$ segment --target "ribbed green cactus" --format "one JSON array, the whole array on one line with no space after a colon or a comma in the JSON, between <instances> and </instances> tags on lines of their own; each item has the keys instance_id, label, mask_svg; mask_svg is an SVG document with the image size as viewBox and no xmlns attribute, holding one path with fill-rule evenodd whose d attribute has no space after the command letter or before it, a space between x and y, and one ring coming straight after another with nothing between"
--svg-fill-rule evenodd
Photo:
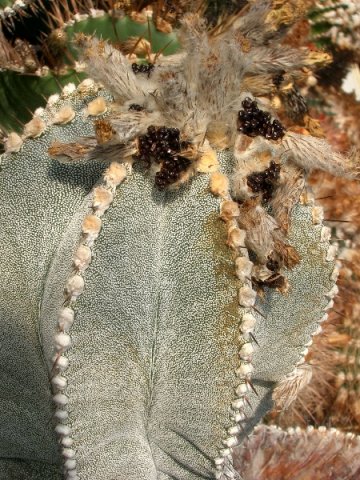
<instances>
[{"instance_id":1,"label":"ribbed green cactus","mask_svg":"<svg viewBox=\"0 0 360 480\"><path fill-rule=\"evenodd\" d=\"M75 36L81 34L90 34L111 42L126 53L133 51L141 57L162 53L166 55L174 53L179 47L175 33L166 34L158 31L151 17L144 23L137 23L127 16L119 18L98 9L92 16L85 14L76 16L73 12L66 12L71 19L61 17L54 20L51 7L60 15L62 11L60 7L55 8L54 3L50 2L47 21L44 13L40 14L46 5L35 7L32 18L27 9L22 21L26 23L25 33L33 32L33 46L30 42L13 38L10 43L1 32L1 20L15 18L19 22L17 10L0 17L0 129L21 131L21 123L25 123L31 119L31 114L38 106L43 106L51 95L59 93L64 85L71 82L76 85L86 77L83 71L84 66L77 62L78 53L73 44ZM148 55L138 47L133 49L131 45L135 45L136 41L143 38L149 48ZM26 62L30 62L33 67L29 70ZM50 31L48 24L55 25ZM19 46L15 42L22 42ZM25 54L29 50L29 55Z\"/></svg>"},{"instance_id":2,"label":"ribbed green cactus","mask_svg":"<svg viewBox=\"0 0 360 480\"><path fill-rule=\"evenodd\" d=\"M303 193L303 175L298 165L311 169L316 158L320 167L345 174L348 170L338 155L326 166L326 142L272 127L268 139L257 138L244 148L238 143L246 138L239 119L237 135L235 155L226 147L214 155L210 140L220 136L226 118L231 130L235 119L228 107L244 80L221 70L212 55L224 48L228 61L237 61L227 49L232 37L206 51L207 34L196 16L186 20L192 37L184 40L188 54L162 63L158 79L162 94L157 97L146 74L139 80L124 57L98 42L86 45L93 58L88 67L95 78L103 77L105 85L114 80L113 97L91 81L65 89L59 102L51 103L26 126L23 137L8 137L0 171L2 218L0 249L2 287L0 295L2 343L0 354L2 390L0 448L5 478L56 479L64 475L67 480L239 479L232 460L233 452L272 406L272 395L281 406L291 401L312 372L304 362L305 350L336 293L335 246L329 244L329 229L321 225L321 212ZM152 127L179 125L184 118L180 156L168 148L158 165L131 161L131 155L141 156ZM264 53L250 23L268 11L255 9L242 25L254 45L249 76L288 62L294 52L274 50L278 64L254 61ZM178 188L162 188L165 177L164 168L171 164ZM199 41L195 50L209 70L196 76L197 61L191 40ZM282 169L278 184L265 183L276 167ZM214 74L212 96L202 88ZM189 88L176 90L181 83L181 67ZM174 162L189 169L179 178ZM190 103L199 106L192 117L186 117ZM179 84L166 83L173 68ZM242 96L236 105L257 104ZM215 75L220 75L229 89L224 92ZM307 61L303 54L296 58L297 67ZM91 116L104 120L95 124L95 136ZM259 177L265 184L258 195Z\"/></svg>"},{"instance_id":3,"label":"ribbed green cactus","mask_svg":"<svg viewBox=\"0 0 360 480\"><path fill-rule=\"evenodd\" d=\"M76 319L71 331L73 347L68 353L69 367L66 372L69 422L81 478L125 478L129 479L176 478L213 478L213 460L229 436L227 429L236 426L228 410L237 397L235 390L242 381L238 353L241 346L241 318L251 312L259 319L254 334L259 344L255 349L253 384L258 396L247 389L252 411L247 404L236 406L233 416L245 409L247 417L242 423L246 433L258 422L271 405L271 393L275 383L293 370L327 304L326 293L331 290L333 262L325 260L329 242L321 240L322 225L313 225L309 206L299 206L294 210L290 239L303 259L289 276L290 294L272 293L256 305L265 318L250 308L239 308L237 291L241 285L234 273L230 249L226 244L226 229L219 217L220 201L208 191L209 175L203 174L176 192L158 192L141 170L135 169L117 192L112 205L104 217L102 230L93 248L94 259L84 275L85 289L75 307ZM77 116L70 124L48 128L40 139L27 140L20 152L3 158L1 177L3 238L1 242L3 287L1 297L3 336L2 362L4 402L1 423L6 432L2 437L2 456L20 458L18 475L35 462L50 464L57 463L56 443L51 426L51 401L48 377L52 373L53 341L58 314L64 301L63 290L71 271L71 259L80 237L80 226L93 201L91 186L99 180L103 167L101 163L71 166L59 164L46 155L52 140L69 140L92 133L91 122L82 118L82 111L91 98L76 95L64 100L76 106ZM219 157L224 172L233 168L233 155L222 153ZM49 110L43 114L49 124L54 113Z\"/></svg>"}]
</instances>

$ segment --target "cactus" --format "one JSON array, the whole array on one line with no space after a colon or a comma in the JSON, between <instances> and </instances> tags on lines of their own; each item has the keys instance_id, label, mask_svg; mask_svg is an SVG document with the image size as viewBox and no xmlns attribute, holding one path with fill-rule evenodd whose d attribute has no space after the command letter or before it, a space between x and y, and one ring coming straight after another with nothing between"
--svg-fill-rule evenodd
<instances>
[{"instance_id":1,"label":"cactus","mask_svg":"<svg viewBox=\"0 0 360 480\"><path fill-rule=\"evenodd\" d=\"M197 15L186 16L181 34L185 53L161 61L155 70L136 76L125 56L102 41L81 39L90 75L104 84L108 92L91 80L64 90L59 100L53 100L26 125L23 136L8 136L0 177L2 202L2 287L0 299L4 345L2 353L4 404L2 410L2 458L18 458L18 462L4 460L7 478L61 478L61 451L65 479L95 479L216 478L223 480L241 478L233 464L233 453L272 405L272 393L279 404L288 405L311 377L311 366L303 362L305 354L336 293L335 245L329 245L329 228L322 226L322 212L304 191L304 171L319 167L341 175L356 176L353 160L331 152L324 140L285 130L272 109L253 97L268 89L265 79L286 67L296 78L297 70L313 64L317 55L259 44L278 40L274 30L282 17L271 18L266 4L252 7L236 26L210 37ZM248 115L258 118L258 123L247 124ZM52 427L53 414L59 448Z\"/></svg>"},{"instance_id":2,"label":"cactus","mask_svg":"<svg viewBox=\"0 0 360 480\"><path fill-rule=\"evenodd\" d=\"M44 105L50 96L59 93L64 85L71 82L76 85L86 77L83 72L84 67L77 59L77 52L73 45L74 38L81 33L92 34L109 41L126 53L132 53L133 59L145 57L154 59L155 54L172 54L179 48L175 33L164 34L156 29L158 18L154 12L154 19L143 15L145 22L140 23L133 20L123 12L118 19L108 4L109 12L95 9L96 5L79 8L80 13L72 11L73 6L63 10L55 2L51 2L47 10L45 5L30 4L33 8L30 13L27 6L25 17L17 18L20 14L17 10L2 17L3 24L3 32L0 27L0 109L1 118L0 127L6 131L20 131L23 124L31 119L31 113L38 107ZM146 48L141 49L141 44L136 47L136 41L142 38ZM11 19L15 26L7 24L5 19Z\"/></svg>"}]
</instances>

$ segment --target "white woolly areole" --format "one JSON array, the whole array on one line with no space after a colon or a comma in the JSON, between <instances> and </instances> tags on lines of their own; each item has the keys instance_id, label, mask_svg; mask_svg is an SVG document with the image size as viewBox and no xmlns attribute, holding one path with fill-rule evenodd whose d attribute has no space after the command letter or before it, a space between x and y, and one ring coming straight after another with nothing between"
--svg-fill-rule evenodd
<instances>
[{"instance_id":1,"label":"white woolly areole","mask_svg":"<svg viewBox=\"0 0 360 480\"><path fill-rule=\"evenodd\" d=\"M83 233L93 236L98 235L101 229L101 219L95 215L90 214L86 216L85 217L82 224L82 229Z\"/></svg>"},{"instance_id":2,"label":"white woolly areole","mask_svg":"<svg viewBox=\"0 0 360 480\"><path fill-rule=\"evenodd\" d=\"M321 241L324 242L329 242L331 237L331 229L329 227L325 226L323 226L321 230Z\"/></svg>"},{"instance_id":3,"label":"white woolly areole","mask_svg":"<svg viewBox=\"0 0 360 480\"><path fill-rule=\"evenodd\" d=\"M71 339L69 335L65 333L61 332L55 336L55 344L58 350L64 351L68 349L71 345Z\"/></svg>"},{"instance_id":4,"label":"white woolly areole","mask_svg":"<svg viewBox=\"0 0 360 480\"><path fill-rule=\"evenodd\" d=\"M241 358L246 359L251 356L254 352L254 348L252 344L250 343L245 343L241 348L239 353Z\"/></svg>"},{"instance_id":5,"label":"white woolly areole","mask_svg":"<svg viewBox=\"0 0 360 480\"><path fill-rule=\"evenodd\" d=\"M38 116L34 116L34 118L25 125L23 134L24 138L35 138L41 135L44 131L46 127L46 125L44 121L39 117Z\"/></svg>"},{"instance_id":6,"label":"white woolly areole","mask_svg":"<svg viewBox=\"0 0 360 480\"><path fill-rule=\"evenodd\" d=\"M69 105L65 105L57 112L55 114L52 122L55 124L66 124L72 121L75 117L75 112L71 106Z\"/></svg>"},{"instance_id":7,"label":"white woolly areole","mask_svg":"<svg viewBox=\"0 0 360 480\"><path fill-rule=\"evenodd\" d=\"M238 398L240 399L235 399L231 404L232 408L236 410L240 410L244 408L245 404L245 402L243 398Z\"/></svg>"},{"instance_id":8,"label":"white woolly areole","mask_svg":"<svg viewBox=\"0 0 360 480\"><path fill-rule=\"evenodd\" d=\"M327 294L326 296L332 299L333 298L339 293L339 289L337 285L335 284L332 288Z\"/></svg>"},{"instance_id":9,"label":"white woolly areole","mask_svg":"<svg viewBox=\"0 0 360 480\"><path fill-rule=\"evenodd\" d=\"M60 424L55 427L55 432L59 435L67 437L70 435L71 431L70 427L69 426Z\"/></svg>"},{"instance_id":10,"label":"white woolly areole","mask_svg":"<svg viewBox=\"0 0 360 480\"><path fill-rule=\"evenodd\" d=\"M224 445L229 446L227 447L232 448L238 445L238 440L236 436L233 436L228 438L223 441Z\"/></svg>"},{"instance_id":11,"label":"white woolly areole","mask_svg":"<svg viewBox=\"0 0 360 480\"><path fill-rule=\"evenodd\" d=\"M241 431L241 429L239 425L235 425L233 426L229 428L228 427L228 431L229 435L233 436L239 434Z\"/></svg>"},{"instance_id":12,"label":"white woolly areole","mask_svg":"<svg viewBox=\"0 0 360 480\"><path fill-rule=\"evenodd\" d=\"M334 244L329 247L326 255L326 259L327 261L331 261L335 260L338 249L338 245L336 244Z\"/></svg>"},{"instance_id":13,"label":"white woolly areole","mask_svg":"<svg viewBox=\"0 0 360 480\"><path fill-rule=\"evenodd\" d=\"M322 207L320 206L316 206L312 208L312 219L314 224L320 224L323 222L324 216L324 211Z\"/></svg>"},{"instance_id":14,"label":"white woolly areole","mask_svg":"<svg viewBox=\"0 0 360 480\"><path fill-rule=\"evenodd\" d=\"M246 234L245 230L242 230L237 227L232 227L234 228L229 229L228 236L227 245L228 243L229 247L235 250L241 247L245 247L245 240Z\"/></svg>"},{"instance_id":15,"label":"white woolly areole","mask_svg":"<svg viewBox=\"0 0 360 480\"><path fill-rule=\"evenodd\" d=\"M106 171L104 175L104 180L107 184L108 186L112 187L116 187L122 182L123 182L127 175L127 171L125 165L117 162L112 162L109 167Z\"/></svg>"},{"instance_id":16,"label":"white woolly areole","mask_svg":"<svg viewBox=\"0 0 360 480\"><path fill-rule=\"evenodd\" d=\"M239 300L239 304L244 307L251 307L255 305L256 296L256 292L250 287L246 285L239 289L239 293L238 298Z\"/></svg>"},{"instance_id":17,"label":"white woolly areole","mask_svg":"<svg viewBox=\"0 0 360 480\"><path fill-rule=\"evenodd\" d=\"M52 385L57 388L62 389L63 389L67 386L67 382L66 378L61 375L55 375L51 380Z\"/></svg>"},{"instance_id":18,"label":"white woolly areole","mask_svg":"<svg viewBox=\"0 0 360 480\"><path fill-rule=\"evenodd\" d=\"M69 470L74 470L76 467L76 460L74 459L69 459L64 462L64 467Z\"/></svg>"},{"instance_id":19,"label":"white woolly areole","mask_svg":"<svg viewBox=\"0 0 360 480\"><path fill-rule=\"evenodd\" d=\"M74 266L80 270L80 271L84 271L89 265L91 261L92 255L90 247L86 245L80 245L76 251L74 255L73 260Z\"/></svg>"},{"instance_id":20,"label":"white woolly areole","mask_svg":"<svg viewBox=\"0 0 360 480\"><path fill-rule=\"evenodd\" d=\"M227 176L220 172L215 172L211 175L209 185L210 186L210 190L214 195L222 197L227 197L229 193L229 180Z\"/></svg>"},{"instance_id":21,"label":"white woolly areole","mask_svg":"<svg viewBox=\"0 0 360 480\"><path fill-rule=\"evenodd\" d=\"M248 258L244 257L237 257L235 261L235 265L236 275L239 279L240 281L244 282L250 278L251 278L252 268L253 270L253 264Z\"/></svg>"},{"instance_id":22,"label":"white woolly areole","mask_svg":"<svg viewBox=\"0 0 360 480\"><path fill-rule=\"evenodd\" d=\"M8 153L14 153L19 152L23 144L23 141L21 137L15 132L11 132L5 141L5 152Z\"/></svg>"},{"instance_id":23,"label":"white woolly areole","mask_svg":"<svg viewBox=\"0 0 360 480\"><path fill-rule=\"evenodd\" d=\"M336 282L338 278L341 266L341 262L339 261L338 260L335 264L333 271L330 278L332 281Z\"/></svg>"},{"instance_id":24,"label":"white woolly areole","mask_svg":"<svg viewBox=\"0 0 360 480\"><path fill-rule=\"evenodd\" d=\"M64 290L74 298L78 297L83 291L84 289L84 279L79 275L75 275L71 277L70 277L67 282Z\"/></svg>"},{"instance_id":25,"label":"white woolly areole","mask_svg":"<svg viewBox=\"0 0 360 480\"><path fill-rule=\"evenodd\" d=\"M246 418L246 415L245 414L241 412L238 412L233 415L233 417L234 421L238 423L242 421Z\"/></svg>"},{"instance_id":26,"label":"white woolly areole","mask_svg":"<svg viewBox=\"0 0 360 480\"><path fill-rule=\"evenodd\" d=\"M64 371L68 368L69 362L68 358L64 356L60 356L55 360L56 364L56 368L57 367L59 371L63 372Z\"/></svg>"},{"instance_id":27,"label":"white woolly areole","mask_svg":"<svg viewBox=\"0 0 360 480\"><path fill-rule=\"evenodd\" d=\"M42 116L44 114L45 110L43 107L41 107L37 108L34 112L34 116Z\"/></svg>"},{"instance_id":28,"label":"white woolly areole","mask_svg":"<svg viewBox=\"0 0 360 480\"><path fill-rule=\"evenodd\" d=\"M253 372L254 368L252 364L250 363L242 363L238 369L236 370L236 374L243 378L248 376Z\"/></svg>"},{"instance_id":29,"label":"white woolly areole","mask_svg":"<svg viewBox=\"0 0 360 480\"><path fill-rule=\"evenodd\" d=\"M239 216L240 212L238 204L236 202L229 200L225 200L221 205L220 213L221 217L224 221L230 221L234 218Z\"/></svg>"},{"instance_id":30,"label":"white woolly areole","mask_svg":"<svg viewBox=\"0 0 360 480\"><path fill-rule=\"evenodd\" d=\"M50 107L57 103L58 102L60 98L59 94L54 94L52 95L48 98L47 105Z\"/></svg>"},{"instance_id":31,"label":"white woolly areole","mask_svg":"<svg viewBox=\"0 0 360 480\"><path fill-rule=\"evenodd\" d=\"M65 85L62 91L62 93L64 96L68 96L75 92L76 88L75 84L74 83L70 83L66 85Z\"/></svg>"},{"instance_id":32,"label":"white woolly areole","mask_svg":"<svg viewBox=\"0 0 360 480\"><path fill-rule=\"evenodd\" d=\"M60 312L59 314L58 321L59 328L62 330L69 330L71 327L74 321L74 312L72 309L68 307L64 307Z\"/></svg>"},{"instance_id":33,"label":"white woolly areole","mask_svg":"<svg viewBox=\"0 0 360 480\"><path fill-rule=\"evenodd\" d=\"M75 457L75 450L69 448L65 448L62 450L63 456L67 458L72 459Z\"/></svg>"},{"instance_id":34,"label":"white woolly areole","mask_svg":"<svg viewBox=\"0 0 360 480\"><path fill-rule=\"evenodd\" d=\"M108 208L112 202L114 196L112 192L107 189L103 187L96 187L94 190L94 194L93 207L97 212L101 216Z\"/></svg>"},{"instance_id":35,"label":"white woolly areole","mask_svg":"<svg viewBox=\"0 0 360 480\"><path fill-rule=\"evenodd\" d=\"M57 394L53 396L53 399L56 404L60 406L66 406L68 403L68 398L65 394L61 393L57 393Z\"/></svg>"},{"instance_id":36,"label":"white woolly areole","mask_svg":"<svg viewBox=\"0 0 360 480\"><path fill-rule=\"evenodd\" d=\"M248 387L246 383L243 383L239 384L235 391L237 396L240 397L248 392Z\"/></svg>"},{"instance_id":37,"label":"white woolly areole","mask_svg":"<svg viewBox=\"0 0 360 480\"><path fill-rule=\"evenodd\" d=\"M247 313L242 317L241 327L240 327L243 332L252 332L256 324L256 319L251 313Z\"/></svg>"},{"instance_id":38,"label":"white woolly areole","mask_svg":"<svg viewBox=\"0 0 360 480\"><path fill-rule=\"evenodd\" d=\"M72 446L74 442L72 438L68 436L63 436L60 441L61 445L65 447L70 447Z\"/></svg>"},{"instance_id":39,"label":"white woolly areole","mask_svg":"<svg viewBox=\"0 0 360 480\"><path fill-rule=\"evenodd\" d=\"M324 310L328 310L332 308L333 308L334 304L334 300L332 299L330 299L328 303L324 308Z\"/></svg>"},{"instance_id":40,"label":"white woolly areole","mask_svg":"<svg viewBox=\"0 0 360 480\"><path fill-rule=\"evenodd\" d=\"M90 102L87 107L86 112L86 114L92 116L96 116L105 113L107 109L106 102L104 98L105 97L98 97Z\"/></svg>"},{"instance_id":41,"label":"white woolly areole","mask_svg":"<svg viewBox=\"0 0 360 480\"><path fill-rule=\"evenodd\" d=\"M54 416L57 420L62 421L64 421L68 419L69 415L67 410L59 409L57 409L54 414Z\"/></svg>"},{"instance_id":42,"label":"white woolly areole","mask_svg":"<svg viewBox=\"0 0 360 480\"><path fill-rule=\"evenodd\" d=\"M68 471L67 473L66 480L80 480L80 477L77 475L76 471Z\"/></svg>"}]
</instances>

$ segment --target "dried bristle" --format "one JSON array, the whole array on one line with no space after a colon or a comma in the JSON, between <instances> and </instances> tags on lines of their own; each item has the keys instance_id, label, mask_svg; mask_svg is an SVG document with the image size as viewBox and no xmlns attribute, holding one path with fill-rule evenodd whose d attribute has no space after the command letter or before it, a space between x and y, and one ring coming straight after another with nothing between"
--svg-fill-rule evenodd
<instances>
[{"instance_id":1,"label":"dried bristle","mask_svg":"<svg viewBox=\"0 0 360 480\"><path fill-rule=\"evenodd\" d=\"M309 383L312 377L312 367L305 363L295 368L293 371L277 384L272 397L275 403L275 409L288 409L293 402L295 401L299 394Z\"/></svg>"},{"instance_id":2,"label":"dried bristle","mask_svg":"<svg viewBox=\"0 0 360 480\"><path fill-rule=\"evenodd\" d=\"M238 219L239 227L247 231L246 242L247 247L256 254L258 262L262 264L266 263L268 257L274 249L273 231L278 228L278 227L275 221L259 204L259 198L252 198L240 204L240 214Z\"/></svg>"},{"instance_id":3,"label":"dried bristle","mask_svg":"<svg viewBox=\"0 0 360 480\"><path fill-rule=\"evenodd\" d=\"M149 41L144 38L140 37L129 37L126 41L122 42L120 46L120 50L125 54L133 53L137 55L144 56L151 52L151 45Z\"/></svg>"},{"instance_id":4,"label":"dried bristle","mask_svg":"<svg viewBox=\"0 0 360 480\"><path fill-rule=\"evenodd\" d=\"M110 122L106 120L101 119L99 120L95 120L94 124L95 126L95 133L97 142L100 144L104 143L108 141L114 136L115 132Z\"/></svg>"},{"instance_id":5,"label":"dried bristle","mask_svg":"<svg viewBox=\"0 0 360 480\"><path fill-rule=\"evenodd\" d=\"M82 159L92 150L96 143L94 138L93 142L87 145L80 143L73 142L69 143L63 143L55 141L51 145L48 150L48 154L52 157L55 158L61 162L65 162L66 163Z\"/></svg>"},{"instance_id":6,"label":"dried bristle","mask_svg":"<svg viewBox=\"0 0 360 480\"><path fill-rule=\"evenodd\" d=\"M337 176L344 176L350 178L358 177L359 161L359 152L355 151L352 155L345 156L339 153L332 151L331 147L326 140L309 135L303 135L293 132L289 132L284 136L282 144L283 158L289 158L300 167L310 171L316 169L320 169Z\"/></svg>"},{"instance_id":7,"label":"dried bristle","mask_svg":"<svg viewBox=\"0 0 360 480\"><path fill-rule=\"evenodd\" d=\"M266 18L266 22L276 31L281 26L293 24L298 19L302 17L312 5L313 2L310 0L290 1L276 0L272 0L271 4L272 8Z\"/></svg>"},{"instance_id":8,"label":"dried bristle","mask_svg":"<svg viewBox=\"0 0 360 480\"><path fill-rule=\"evenodd\" d=\"M350 436L338 430L321 427L317 429L310 427L306 429L292 428L287 431L272 426L260 425L242 446L234 452L234 464L236 469L242 477L257 480L276 480L290 478L295 479L299 478L307 479L328 480L332 478L351 480L356 480L360 469L360 439L354 435Z\"/></svg>"},{"instance_id":9,"label":"dried bristle","mask_svg":"<svg viewBox=\"0 0 360 480\"><path fill-rule=\"evenodd\" d=\"M277 187L274 192L271 200L271 204L273 212L273 216L284 233L287 234L290 226L290 217L292 209L299 199L302 192L303 192L305 184L305 179L303 170L295 165L289 163L282 166Z\"/></svg>"}]
</instances>

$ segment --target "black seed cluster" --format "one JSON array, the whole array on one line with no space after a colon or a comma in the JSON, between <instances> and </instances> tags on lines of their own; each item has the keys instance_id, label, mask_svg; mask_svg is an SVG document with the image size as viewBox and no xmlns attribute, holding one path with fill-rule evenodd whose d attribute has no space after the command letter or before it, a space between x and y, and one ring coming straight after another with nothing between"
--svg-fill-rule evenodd
<instances>
[{"instance_id":1,"label":"black seed cluster","mask_svg":"<svg viewBox=\"0 0 360 480\"><path fill-rule=\"evenodd\" d=\"M269 168L261 172L255 172L247 176L247 184L251 190L255 193L262 193L262 201L267 202L271 199L278 182L280 174L280 165L271 160Z\"/></svg>"},{"instance_id":2,"label":"black seed cluster","mask_svg":"<svg viewBox=\"0 0 360 480\"><path fill-rule=\"evenodd\" d=\"M129 106L129 110L136 111L143 111L144 109L144 107L138 104L132 104Z\"/></svg>"},{"instance_id":3,"label":"black seed cluster","mask_svg":"<svg viewBox=\"0 0 360 480\"><path fill-rule=\"evenodd\" d=\"M132 69L135 74L147 74L148 76L149 77L151 73L154 68L154 64L150 63L146 64L142 64L132 63Z\"/></svg>"},{"instance_id":4,"label":"black seed cluster","mask_svg":"<svg viewBox=\"0 0 360 480\"><path fill-rule=\"evenodd\" d=\"M161 163L162 160L172 156L175 154L180 152L180 133L179 129L175 128L149 126L146 134L139 137L138 142L139 158L144 161L150 166L152 158L157 163Z\"/></svg>"},{"instance_id":5,"label":"black seed cluster","mask_svg":"<svg viewBox=\"0 0 360 480\"><path fill-rule=\"evenodd\" d=\"M268 257L268 262L267 260L266 266L269 270L273 272L277 272L280 268L280 265L278 261L273 259L270 257Z\"/></svg>"},{"instance_id":6,"label":"black seed cluster","mask_svg":"<svg viewBox=\"0 0 360 480\"><path fill-rule=\"evenodd\" d=\"M156 173L155 178L155 183L158 188L162 190L179 180L181 173L187 170L191 163L191 161L185 157L178 155L176 155L165 159L162 163L160 171Z\"/></svg>"},{"instance_id":7,"label":"black seed cluster","mask_svg":"<svg viewBox=\"0 0 360 480\"><path fill-rule=\"evenodd\" d=\"M191 164L190 160L178 154L186 145L180 141L180 131L176 128L161 127L149 126L146 134L138 137L138 158L146 163L148 167L154 162L161 165L160 171L155 174L155 183L159 189L164 189L173 183L179 180L181 173L185 171Z\"/></svg>"},{"instance_id":8,"label":"black seed cluster","mask_svg":"<svg viewBox=\"0 0 360 480\"><path fill-rule=\"evenodd\" d=\"M271 122L271 115L267 112L260 110L257 105L257 102L250 99L251 98L247 98L241 103L244 109L239 111L238 116L238 130L244 134L253 137L260 135L268 139L276 140L283 137L285 130L281 123L276 119Z\"/></svg>"}]
</instances>

